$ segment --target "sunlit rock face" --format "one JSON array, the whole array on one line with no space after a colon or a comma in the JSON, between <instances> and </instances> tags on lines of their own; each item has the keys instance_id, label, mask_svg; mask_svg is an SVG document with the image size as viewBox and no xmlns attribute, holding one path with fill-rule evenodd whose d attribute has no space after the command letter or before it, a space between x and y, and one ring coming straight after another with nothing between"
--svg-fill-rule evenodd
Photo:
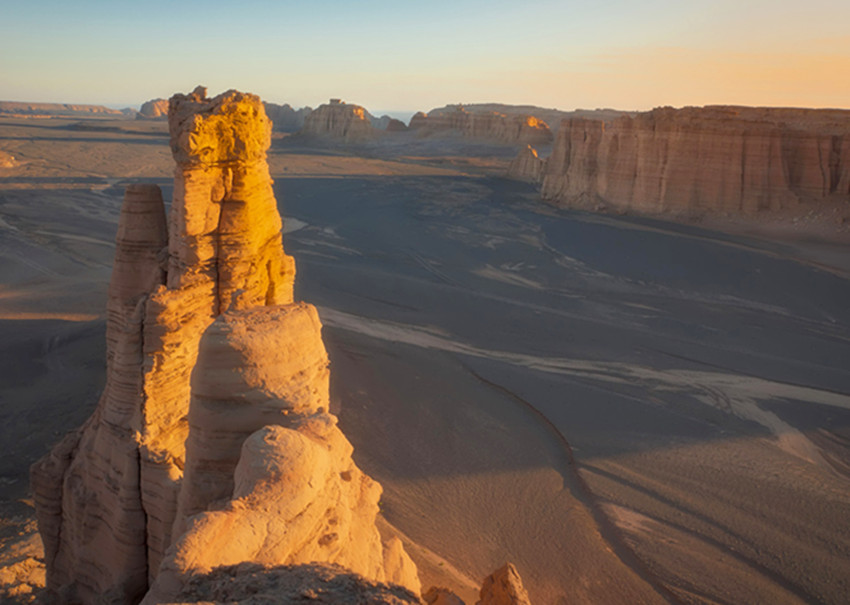
<instances>
[{"instance_id":1,"label":"sunlit rock face","mask_svg":"<svg viewBox=\"0 0 850 605\"><path fill-rule=\"evenodd\" d=\"M321 105L310 113L305 119L301 133L308 135L341 139L348 142L354 142L372 139L380 134L379 130L373 127L364 108L358 105L344 103L338 99L331 99L329 103Z\"/></svg>"},{"instance_id":2,"label":"sunlit rock face","mask_svg":"<svg viewBox=\"0 0 850 605\"><path fill-rule=\"evenodd\" d=\"M507 563L485 579L480 592L480 599L476 605L531 605L528 595L523 586L521 578L517 570L513 564Z\"/></svg>"},{"instance_id":3,"label":"sunlit rock face","mask_svg":"<svg viewBox=\"0 0 850 605\"><path fill-rule=\"evenodd\" d=\"M549 126L543 121L531 115L507 115L497 112L467 112L461 105L452 109L426 114L419 112L412 117L409 128L424 136L442 133L452 133L465 137L510 144L546 145L552 142L553 136Z\"/></svg>"},{"instance_id":4,"label":"sunlit rock face","mask_svg":"<svg viewBox=\"0 0 850 605\"><path fill-rule=\"evenodd\" d=\"M121 213L108 304L106 388L92 417L32 467L32 485L47 567L48 598L67 603L138 603L155 580L159 596L176 594L187 579L220 565L248 562L271 566L316 561L341 564L371 580L391 579L419 592L415 568L398 543L383 544L374 524L380 487L352 464L351 447L328 412L328 369L318 316L313 306L293 303L294 262L283 251L279 216L266 161L272 127L257 96L231 91L209 99L200 87L190 94L171 97L168 110L172 152L176 162L174 196L167 222L161 193L153 186L130 186Z\"/></svg>"},{"instance_id":5,"label":"sunlit rock face","mask_svg":"<svg viewBox=\"0 0 850 605\"><path fill-rule=\"evenodd\" d=\"M837 110L803 110L731 107L682 108L661 108L631 117L626 115L609 122L583 119L564 120L542 178L542 197L567 205L576 206L602 204L612 208L648 212L753 214L828 199L850 199L850 112Z\"/></svg>"},{"instance_id":6,"label":"sunlit rock face","mask_svg":"<svg viewBox=\"0 0 850 605\"><path fill-rule=\"evenodd\" d=\"M152 99L142 104L137 115L137 119L159 119L166 120L168 115L169 101L165 99Z\"/></svg>"}]
</instances>

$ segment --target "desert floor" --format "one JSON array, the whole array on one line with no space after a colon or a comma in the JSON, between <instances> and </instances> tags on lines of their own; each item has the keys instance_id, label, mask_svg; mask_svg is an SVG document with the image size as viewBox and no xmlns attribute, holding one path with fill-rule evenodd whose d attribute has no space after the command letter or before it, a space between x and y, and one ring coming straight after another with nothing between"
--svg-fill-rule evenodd
<instances>
[{"instance_id":1,"label":"desert floor","mask_svg":"<svg viewBox=\"0 0 850 605\"><path fill-rule=\"evenodd\" d=\"M318 306L331 359L333 403L360 466L385 486L382 508L388 527L403 534L428 580L450 584L474 602L471 586L508 559L516 564L535 603L589 602L624 581L663 599L702 603L843 603L850 591L850 254L846 246L798 232L758 229L750 223L723 232L651 219L595 215L554 208L538 201L533 187L499 178L513 151L454 141L339 149L278 137L269 159L285 228L285 248L297 261L296 296ZM0 548L9 567L0 576L9 586L26 579L38 548L28 498L28 467L66 431L83 423L97 402L104 374L104 310L115 229L125 182L157 181L170 200L170 157L163 123L96 120L0 120L0 149L16 157L15 166L0 169L0 479ZM630 579L593 572L581 541L593 532L631 573ZM577 517L589 524L580 531L571 524Z\"/></svg>"}]
</instances>

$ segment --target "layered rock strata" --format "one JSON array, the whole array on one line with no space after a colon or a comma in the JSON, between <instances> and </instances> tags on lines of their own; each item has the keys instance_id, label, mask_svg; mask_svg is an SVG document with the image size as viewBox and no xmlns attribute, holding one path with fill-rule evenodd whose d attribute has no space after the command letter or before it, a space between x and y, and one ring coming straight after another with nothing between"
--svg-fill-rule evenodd
<instances>
[{"instance_id":1,"label":"layered rock strata","mask_svg":"<svg viewBox=\"0 0 850 605\"><path fill-rule=\"evenodd\" d=\"M570 206L603 206L649 213L753 213L780 209L827 199L850 202L850 111L774 109L735 107L662 108L633 116L624 116L611 121L572 119L563 122L542 177L542 196Z\"/></svg>"},{"instance_id":2,"label":"layered rock strata","mask_svg":"<svg viewBox=\"0 0 850 605\"><path fill-rule=\"evenodd\" d=\"M452 111L439 112L433 115L419 112L411 118L409 128L424 136L442 133L453 133L461 136L510 144L548 145L553 141L553 134L546 123L531 115L508 115L496 112L468 112L462 106L458 106Z\"/></svg>"},{"instance_id":3,"label":"layered rock strata","mask_svg":"<svg viewBox=\"0 0 850 605\"><path fill-rule=\"evenodd\" d=\"M328 369L315 308L293 302L294 262L282 251L281 224L265 159L272 129L258 97L232 91L208 100L204 88L187 95L174 95L168 104L171 147L176 162L174 196L167 222L160 191L152 186L128 187L120 219L108 305L106 387L93 417L33 466L31 482L45 551L48 593L59 602L137 603L159 575L158 589L170 595L189 577L221 565L249 561L266 565L299 564L314 560L342 564L375 581L389 579L418 591L417 572L398 543L383 545L374 523L381 488L353 465L350 446L327 411Z\"/></svg>"},{"instance_id":4,"label":"layered rock strata","mask_svg":"<svg viewBox=\"0 0 850 605\"><path fill-rule=\"evenodd\" d=\"M365 109L358 105L344 103L339 99L331 99L329 103L321 105L306 116L301 133L307 135L340 139L349 142L354 142L372 139L380 134L379 130L373 127Z\"/></svg>"}]
</instances>

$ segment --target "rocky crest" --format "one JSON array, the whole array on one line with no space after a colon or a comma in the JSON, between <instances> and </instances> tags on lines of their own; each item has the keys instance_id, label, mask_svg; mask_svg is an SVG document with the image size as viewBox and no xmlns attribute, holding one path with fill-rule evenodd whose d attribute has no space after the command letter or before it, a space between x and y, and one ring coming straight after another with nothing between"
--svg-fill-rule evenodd
<instances>
[{"instance_id":1,"label":"rocky crest","mask_svg":"<svg viewBox=\"0 0 850 605\"><path fill-rule=\"evenodd\" d=\"M409 126L410 130L414 130L423 136L452 133L465 137L488 140L509 144L523 144L546 145L552 142L553 134L546 123L531 115L508 115L496 112L468 112L461 106L456 106L453 111L443 111L426 114L419 112L412 117Z\"/></svg>"},{"instance_id":2,"label":"rocky crest","mask_svg":"<svg viewBox=\"0 0 850 605\"><path fill-rule=\"evenodd\" d=\"M150 100L142 104L139 111L136 115L136 119L160 119L165 120L168 116L169 100L159 98L157 99Z\"/></svg>"},{"instance_id":3,"label":"rocky crest","mask_svg":"<svg viewBox=\"0 0 850 605\"><path fill-rule=\"evenodd\" d=\"M751 214L825 200L846 201L850 199L850 111L777 109L736 107L664 108L611 121L572 119L563 122L541 180L543 197L569 206L604 206L647 213L695 213L714 212ZM533 169L522 173L531 177Z\"/></svg>"},{"instance_id":4,"label":"rocky crest","mask_svg":"<svg viewBox=\"0 0 850 605\"><path fill-rule=\"evenodd\" d=\"M349 142L368 140L379 135L380 131L373 127L365 109L358 105L344 103L339 99L331 99L328 104L321 105L310 113L305 119L304 126L300 132L307 135L337 138Z\"/></svg>"}]
</instances>

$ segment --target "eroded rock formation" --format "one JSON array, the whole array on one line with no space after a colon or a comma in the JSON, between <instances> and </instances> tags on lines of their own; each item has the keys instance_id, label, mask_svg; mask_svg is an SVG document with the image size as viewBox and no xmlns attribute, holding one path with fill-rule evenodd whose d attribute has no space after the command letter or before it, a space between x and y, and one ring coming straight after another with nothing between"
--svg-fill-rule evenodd
<instances>
[{"instance_id":1,"label":"eroded rock formation","mask_svg":"<svg viewBox=\"0 0 850 605\"><path fill-rule=\"evenodd\" d=\"M419 112L411 118L409 128L424 136L443 133L453 133L461 136L510 144L546 145L552 142L554 136L546 123L531 115L508 115L496 112L468 112L461 106L456 106L453 111L443 111L426 114Z\"/></svg>"},{"instance_id":2,"label":"eroded rock formation","mask_svg":"<svg viewBox=\"0 0 850 605\"><path fill-rule=\"evenodd\" d=\"M176 162L174 196L167 222L159 188L133 185L127 191L120 219L108 305L106 387L93 417L33 466L31 482L45 551L49 595L61 602L137 603L154 583L149 602L176 596L194 575L210 573L217 566L250 562L268 566L303 564L313 561L341 564L373 581L391 580L419 592L415 568L398 542L383 543L374 524L381 487L360 472L350 459L352 449L327 410L329 370L314 307L293 303L294 263L282 248L281 225L266 162L271 126L258 97L233 91L209 99L203 88L170 98L168 113L172 152Z\"/></svg>"},{"instance_id":3,"label":"eroded rock formation","mask_svg":"<svg viewBox=\"0 0 850 605\"><path fill-rule=\"evenodd\" d=\"M542 178L542 197L570 206L604 206L650 213L701 213L705 212L752 213L785 208L826 199L850 201L850 111L777 109L734 107L665 108L609 121L577 119L563 121Z\"/></svg>"},{"instance_id":4,"label":"eroded rock formation","mask_svg":"<svg viewBox=\"0 0 850 605\"><path fill-rule=\"evenodd\" d=\"M476 605L531 605L529 597L523 586L521 578L517 570L513 564L507 563L485 579L480 592L480 599Z\"/></svg>"},{"instance_id":5,"label":"eroded rock formation","mask_svg":"<svg viewBox=\"0 0 850 605\"><path fill-rule=\"evenodd\" d=\"M297 110L288 104L281 105L267 102L264 105L267 116L273 123L273 128L275 131L292 133L298 131L303 128L306 117L313 111L310 107L303 107Z\"/></svg>"},{"instance_id":6,"label":"eroded rock formation","mask_svg":"<svg viewBox=\"0 0 850 605\"><path fill-rule=\"evenodd\" d=\"M544 173L546 164L546 160L539 157L537 151L530 145L526 145L508 167L508 177L520 180L536 183L540 182Z\"/></svg>"},{"instance_id":7,"label":"eroded rock formation","mask_svg":"<svg viewBox=\"0 0 850 605\"><path fill-rule=\"evenodd\" d=\"M139 111L136 115L137 119L160 119L165 120L168 116L169 100L159 98L150 100L142 104Z\"/></svg>"},{"instance_id":8,"label":"eroded rock formation","mask_svg":"<svg viewBox=\"0 0 850 605\"><path fill-rule=\"evenodd\" d=\"M321 105L309 114L305 119L301 133L314 136L338 138L350 142L368 140L379 135L380 131L373 127L365 109L358 105L344 103L339 99L331 99L328 104Z\"/></svg>"}]
</instances>

